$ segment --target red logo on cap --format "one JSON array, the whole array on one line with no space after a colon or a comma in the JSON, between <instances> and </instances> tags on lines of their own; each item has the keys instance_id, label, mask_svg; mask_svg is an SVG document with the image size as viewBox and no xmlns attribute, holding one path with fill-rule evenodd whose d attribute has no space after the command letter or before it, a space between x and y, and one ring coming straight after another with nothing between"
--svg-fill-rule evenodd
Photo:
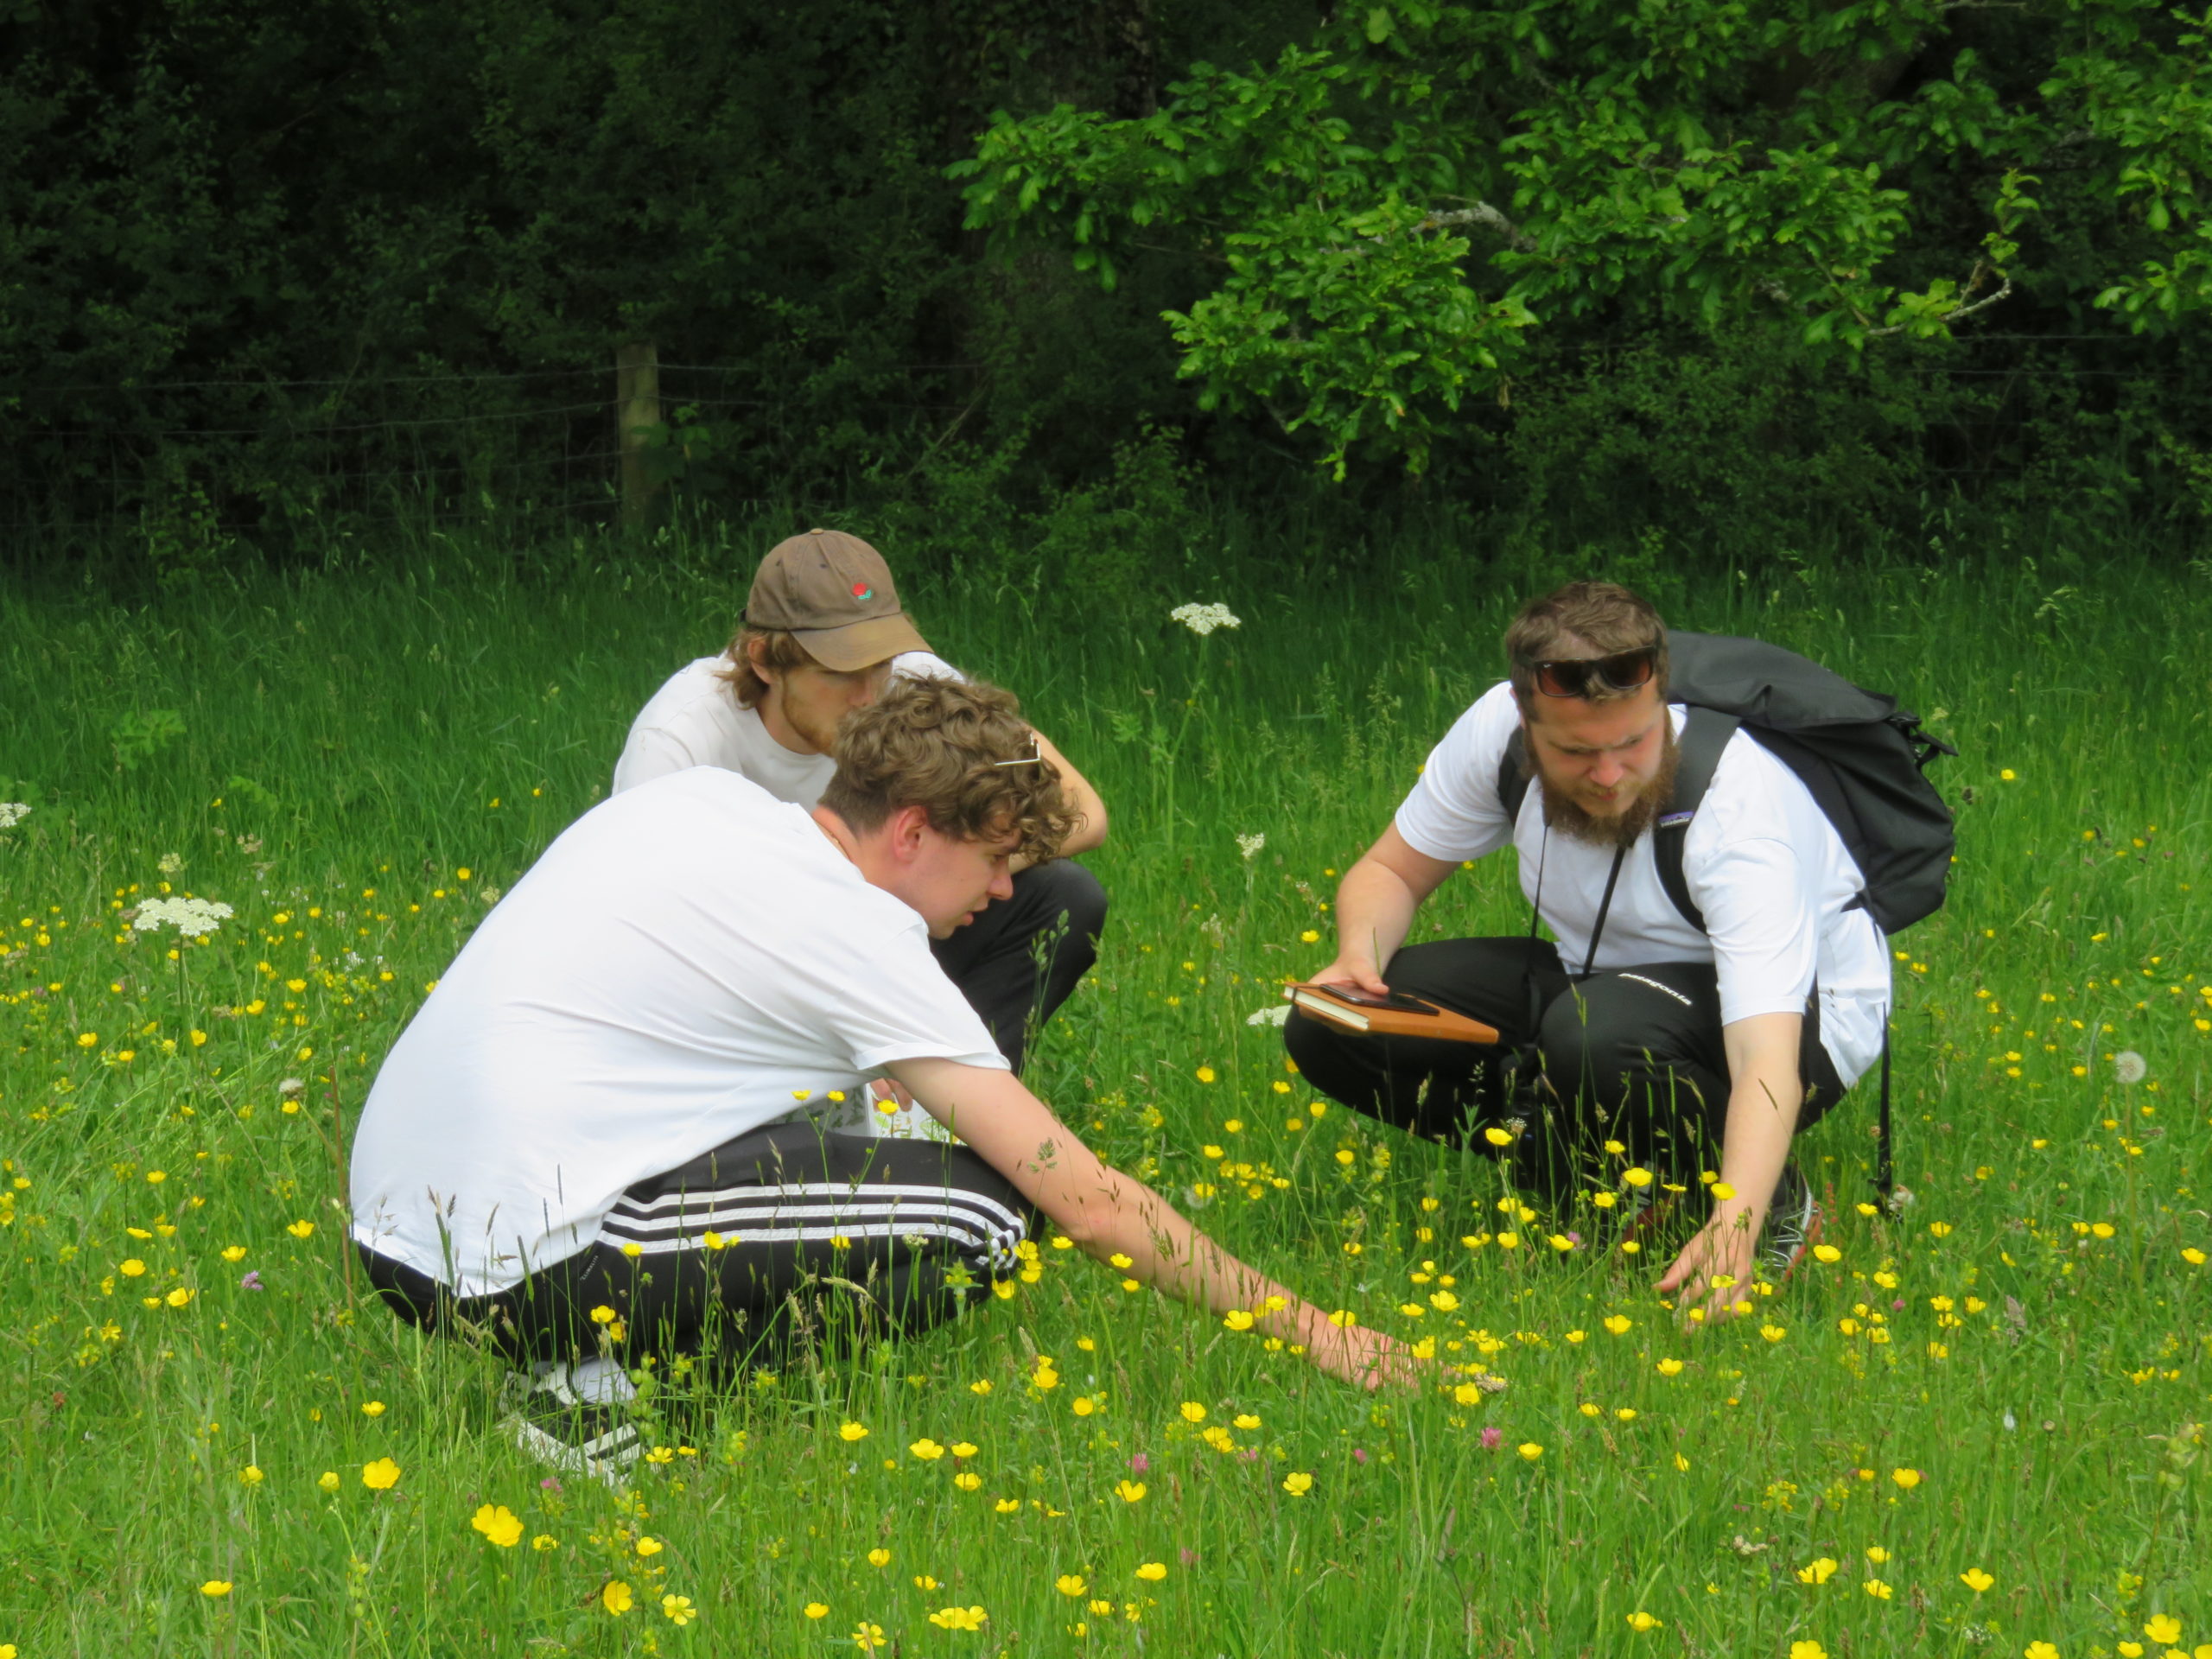
<instances>
[{"instance_id":1,"label":"red logo on cap","mask_svg":"<svg viewBox=\"0 0 2212 1659\"><path fill-rule=\"evenodd\" d=\"M872 587L864 582L857 582L852 585L851 594L856 600L864 601L873 598L874 591Z\"/></svg>"}]
</instances>

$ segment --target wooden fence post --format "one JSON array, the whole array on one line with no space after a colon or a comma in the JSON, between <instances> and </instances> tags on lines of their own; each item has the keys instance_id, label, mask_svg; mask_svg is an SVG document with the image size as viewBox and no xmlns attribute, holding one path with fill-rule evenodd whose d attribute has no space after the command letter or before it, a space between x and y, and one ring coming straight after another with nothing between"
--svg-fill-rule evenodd
<instances>
[{"instance_id":1,"label":"wooden fence post","mask_svg":"<svg viewBox=\"0 0 2212 1659\"><path fill-rule=\"evenodd\" d=\"M621 518L625 530L636 531L649 527L658 484L652 479L647 452L663 423L655 344L647 341L619 346L616 353L616 401L621 480Z\"/></svg>"}]
</instances>

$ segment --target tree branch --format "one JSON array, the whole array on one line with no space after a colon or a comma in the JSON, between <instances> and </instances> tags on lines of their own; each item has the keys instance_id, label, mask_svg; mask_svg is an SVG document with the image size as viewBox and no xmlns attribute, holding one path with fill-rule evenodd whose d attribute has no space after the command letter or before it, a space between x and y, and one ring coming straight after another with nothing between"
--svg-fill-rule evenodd
<instances>
[{"instance_id":1,"label":"tree branch","mask_svg":"<svg viewBox=\"0 0 2212 1659\"><path fill-rule=\"evenodd\" d=\"M2009 296L2012 289L2012 279L2008 276L1998 289L1981 300L1960 307L1945 316L1942 321L1946 328L1997 303ZM1889 337L1907 332L1907 325L1894 325L1868 330L1866 337L1870 339Z\"/></svg>"},{"instance_id":2,"label":"tree branch","mask_svg":"<svg viewBox=\"0 0 2212 1659\"><path fill-rule=\"evenodd\" d=\"M1503 213L1487 202L1478 201L1467 207L1431 213L1418 228L1430 229L1475 225L1492 232L1519 251L1533 251L1536 243Z\"/></svg>"}]
</instances>

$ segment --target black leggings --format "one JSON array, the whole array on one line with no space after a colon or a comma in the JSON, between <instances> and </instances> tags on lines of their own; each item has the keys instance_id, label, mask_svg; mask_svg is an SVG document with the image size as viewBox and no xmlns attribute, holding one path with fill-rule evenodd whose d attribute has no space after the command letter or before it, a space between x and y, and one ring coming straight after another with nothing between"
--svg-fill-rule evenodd
<instances>
[{"instance_id":1,"label":"black leggings","mask_svg":"<svg viewBox=\"0 0 2212 1659\"><path fill-rule=\"evenodd\" d=\"M417 1270L360 1247L371 1282L398 1317L426 1331L469 1336L517 1361L615 1353L631 1363L646 1354L743 1357L771 1341L868 1336L923 1330L985 1299L994 1281L1013 1274L1035 1215L1016 1188L969 1148L931 1141L824 1135L810 1124L789 1124L745 1135L626 1191L588 1248L494 1294L461 1299Z\"/></svg>"},{"instance_id":2,"label":"black leggings","mask_svg":"<svg viewBox=\"0 0 2212 1659\"><path fill-rule=\"evenodd\" d=\"M1623 1142L1631 1156L1680 1177L1716 1166L1730 1096L1715 968L1711 963L1662 963L1605 971L1573 983L1550 943L1518 938L1467 938L1406 946L1395 956L1384 976L1389 987L1452 1007L1499 1029L1497 1048L1419 1039L1371 1038L1295 1011L1284 1027L1287 1052L1313 1086L1345 1105L1426 1137L1456 1142L1484 1127L1519 1116L1532 1131L1517 1154L1532 1184L1554 1185L1569 1178L1573 1159L1610 1138ZM1807 999L1799 1069L1808 1092L1796 1122L1801 1129L1817 1121L1845 1090L1820 1038L1817 998Z\"/></svg>"},{"instance_id":3,"label":"black leggings","mask_svg":"<svg viewBox=\"0 0 2212 1659\"><path fill-rule=\"evenodd\" d=\"M1030 1037L1046 1022L1096 960L1097 943L1108 908L1107 895L1095 874L1072 860L1053 860L1016 874L1012 897L988 904L974 920L931 947L940 968L988 1027L998 1047L1019 1075Z\"/></svg>"}]
</instances>

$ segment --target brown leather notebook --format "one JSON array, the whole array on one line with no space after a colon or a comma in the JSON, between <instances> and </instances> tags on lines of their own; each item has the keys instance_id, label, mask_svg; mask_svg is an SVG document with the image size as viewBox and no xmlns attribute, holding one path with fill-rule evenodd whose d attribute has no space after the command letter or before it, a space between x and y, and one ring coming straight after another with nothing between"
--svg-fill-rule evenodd
<instances>
[{"instance_id":1,"label":"brown leather notebook","mask_svg":"<svg viewBox=\"0 0 2212 1659\"><path fill-rule=\"evenodd\" d=\"M1398 992L1381 997L1351 986L1301 982L1286 987L1287 998L1300 1010L1347 1029L1377 1036L1402 1036L1483 1045L1497 1045L1500 1035L1494 1027L1431 1002Z\"/></svg>"}]
</instances>

